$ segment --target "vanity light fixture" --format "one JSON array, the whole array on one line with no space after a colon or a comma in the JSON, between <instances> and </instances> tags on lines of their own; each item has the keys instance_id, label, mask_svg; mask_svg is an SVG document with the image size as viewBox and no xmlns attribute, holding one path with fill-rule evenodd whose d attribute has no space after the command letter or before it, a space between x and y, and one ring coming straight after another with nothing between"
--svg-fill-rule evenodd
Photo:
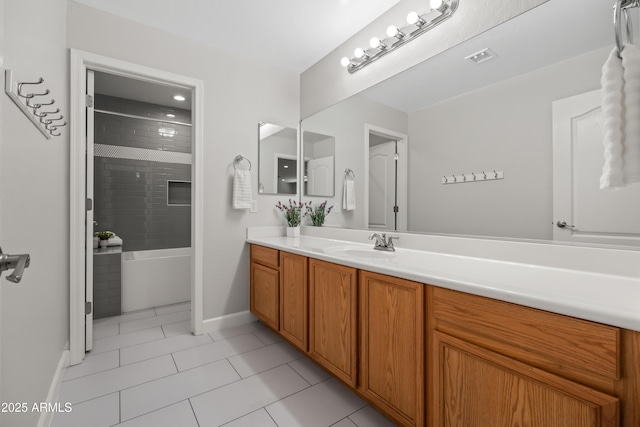
<instances>
[{"instance_id":1,"label":"vanity light fixture","mask_svg":"<svg viewBox=\"0 0 640 427\"><path fill-rule=\"evenodd\" d=\"M186 98L184 96L180 95L174 95L173 98L174 100L179 101L181 102L186 100Z\"/></svg>"},{"instance_id":2,"label":"vanity light fixture","mask_svg":"<svg viewBox=\"0 0 640 427\"><path fill-rule=\"evenodd\" d=\"M433 28L453 15L459 5L459 0L429 0L429 10L421 14L415 11L411 12L407 15L407 25L401 28L391 25L387 28L386 34L387 38L381 39L374 37L370 39L370 49L357 48L354 52L354 58L345 57L341 58L340 62L342 66L347 68L348 72L352 74L394 50L423 34Z\"/></svg>"}]
</instances>

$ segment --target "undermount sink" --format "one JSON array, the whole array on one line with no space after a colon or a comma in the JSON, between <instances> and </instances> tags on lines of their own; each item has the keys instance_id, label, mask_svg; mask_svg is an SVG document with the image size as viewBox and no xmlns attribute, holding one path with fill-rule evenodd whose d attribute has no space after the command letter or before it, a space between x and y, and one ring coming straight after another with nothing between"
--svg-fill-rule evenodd
<instances>
[{"instance_id":1,"label":"undermount sink","mask_svg":"<svg viewBox=\"0 0 640 427\"><path fill-rule=\"evenodd\" d=\"M377 250L372 249L367 249L351 247L336 247L324 249L327 254L341 257L359 259L374 259L378 260L385 259L390 259L395 256L395 252L385 252Z\"/></svg>"}]
</instances>

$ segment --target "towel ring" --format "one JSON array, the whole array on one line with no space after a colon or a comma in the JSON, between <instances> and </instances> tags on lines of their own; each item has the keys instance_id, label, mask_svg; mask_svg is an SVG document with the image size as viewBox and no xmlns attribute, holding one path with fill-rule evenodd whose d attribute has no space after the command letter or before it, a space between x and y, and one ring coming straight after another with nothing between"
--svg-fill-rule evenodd
<instances>
[{"instance_id":1,"label":"towel ring","mask_svg":"<svg viewBox=\"0 0 640 427\"><path fill-rule=\"evenodd\" d=\"M234 162L234 170L238 170L237 169L236 165L244 160L246 160L249 164L249 169L247 170L251 170L252 166L252 165L249 159L246 158L241 155L239 155L235 157Z\"/></svg>"}]
</instances>

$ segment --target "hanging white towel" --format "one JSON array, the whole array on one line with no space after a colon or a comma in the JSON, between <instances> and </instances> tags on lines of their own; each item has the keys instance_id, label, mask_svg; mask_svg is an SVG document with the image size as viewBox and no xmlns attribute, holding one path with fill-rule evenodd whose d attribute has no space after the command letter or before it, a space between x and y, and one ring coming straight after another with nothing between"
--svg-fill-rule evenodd
<instances>
[{"instance_id":1,"label":"hanging white towel","mask_svg":"<svg viewBox=\"0 0 640 427\"><path fill-rule=\"evenodd\" d=\"M352 177L345 176L343 188L343 211L351 211L356 209L355 181Z\"/></svg>"},{"instance_id":2,"label":"hanging white towel","mask_svg":"<svg viewBox=\"0 0 640 427\"><path fill-rule=\"evenodd\" d=\"M603 66L602 85L603 141L605 162L600 182L600 189L617 189L636 182L640 182L640 51L634 46L626 43L621 55L615 47Z\"/></svg>"},{"instance_id":3,"label":"hanging white towel","mask_svg":"<svg viewBox=\"0 0 640 427\"><path fill-rule=\"evenodd\" d=\"M623 163L624 163L623 170L625 184L629 185L636 182L640 182L640 51L633 45L627 44L621 53L622 59L624 85L623 90L623 99L625 114L624 126Z\"/></svg>"},{"instance_id":4,"label":"hanging white towel","mask_svg":"<svg viewBox=\"0 0 640 427\"><path fill-rule=\"evenodd\" d=\"M623 69L622 62L618 55L618 49L614 48L603 67L603 72L601 80L602 90L603 137L605 163L600 181L600 189L610 189L624 186L623 163L623 135L622 128L623 106Z\"/></svg>"},{"instance_id":5,"label":"hanging white towel","mask_svg":"<svg viewBox=\"0 0 640 427\"><path fill-rule=\"evenodd\" d=\"M252 200L251 183L251 175L249 170L238 170L236 169L234 174L233 185L233 192L232 196L233 200L232 204L234 209L250 209Z\"/></svg>"}]
</instances>

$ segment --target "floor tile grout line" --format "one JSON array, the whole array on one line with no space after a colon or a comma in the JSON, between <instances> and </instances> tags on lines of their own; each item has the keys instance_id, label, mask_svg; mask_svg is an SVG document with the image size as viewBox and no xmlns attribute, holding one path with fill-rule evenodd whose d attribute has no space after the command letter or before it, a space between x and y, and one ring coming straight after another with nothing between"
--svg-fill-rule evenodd
<instances>
[{"instance_id":1,"label":"floor tile grout line","mask_svg":"<svg viewBox=\"0 0 640 427\"><path fill-rule=\"evenodd\" d=\"M92 400L96 398L105 396L116 392L130 389L139 385L146 384L150 382L171 376L181 372L175 372L170 374L169 374L158 377L151 380L142 382L128 387L117 390L111 391L107 393L88 399L84 401L75 402L72 404L77 404L86 402ZM92 375L99 374L112 370L116 369L120 369L122 367L117 367L102 371L82 377L77 378L69 381L69 382ZM169 355L163 355L147 360L150 360L168 356ZM126 366L130 366L133 364L125 365Z\"/></svg>"},{"instance_id":2,"label":"floor tile grout line","mask_svg":"<svg viewBox=\"0 0 640 427\"><path fill-rule=\"evenodd\" d=\"M195 414L195 409L194 409L190 398L187 399L187 400L190 406L195 419L198 426L199 427L200 427L200 423L198 419L196 412Z\"/></svg>"},{"instance_id":3,"label":"floor tile grout line","mask_svg":"<svg viewBox=\"0 0 640 427\"><path fill-rule=\"evenodd\" d=\"M312 384L297 371L294 367L289 364L294 361L291 361L286 363L292 370L306 382L310 385L308 386L312 386L315 384ZM298 360L300 359L295 359Z\"/></svg>"},{"instance_id":4,"label":"floor tile grout line","mask_svg":"<svg viewBox=\"0 0 640 427\"><path fill-rule=\"evenodd\" d=\"M273 419L268 412L269 411L266 411L266 407L261 407L259 408L254 410L235 418L224 423L219 425L218 427L222 427L234 422L242 418L257 412L261 410L265 410L270 417L273 421Z\"/></svg>"},{"instance_id":5,"label":"floor tile grout line","mask_svg":"<svg viewBox=\"0 0 640 427\"><path fill-rule=\"evenodd\" d=\"M176 405L180 403L185 401L189 401L190 398L186 398L163 406L145 413L134 416L136 417L129 418L125 420L121 420L121 423L127 422L153 413L167 408L171 406ZM195 417L195 413L194 411L194 415ZM196 419L197 421L197 416Z\"/></svg>"},{"instance_id":6,"label":"floor tile grout line","mask_svg":"<svg viewBox=\"0 0 640 427\"><path fill-rule=\"evenodd\" d=\"M266 406L265 405L264 409L267 414L276 426L278 426L278 424L271 414L268 410Z\"/></svg>"},{"instance_id":7,"label":"floor tile grout line","mask_svg":"<svg viewBox=\"0 0 640 427\"><path fill-rule=\"evenodd\" d=\"M212 344L212 342L207 342L198 344L182 349L149 357L144 359L137 360L120 366L127 366L136 363L152 359L158 357L166 355L172 355L179 352L186 351L203 346L208 344ZM153 340L155 341L150 341L146 343L142 343L138 345L141 345L156 342L161 340ZM163 340L174 338L173 336L169 338L164 338ZM132 346L123 348L126 349L130 348ZM178 335L174 337L181 336L182 335Z\"/></svg>"},{"instance_id":8,"label":"floor tile grout line","mask_svg":"<svg viewBox=\"0 0 640 427\"><path fill-rule=\"evenodd\" d=\"M172 322L164 323L157 325L152 326L139 329L133 331L127 332L124 334L119 334L121 335L125 335L129 333L133 333L142 331L155 328L155 327L159 327L166 326L178 323L181 323L189 319L183 319L176 321Z\"/></svg>"}]
</instances>

